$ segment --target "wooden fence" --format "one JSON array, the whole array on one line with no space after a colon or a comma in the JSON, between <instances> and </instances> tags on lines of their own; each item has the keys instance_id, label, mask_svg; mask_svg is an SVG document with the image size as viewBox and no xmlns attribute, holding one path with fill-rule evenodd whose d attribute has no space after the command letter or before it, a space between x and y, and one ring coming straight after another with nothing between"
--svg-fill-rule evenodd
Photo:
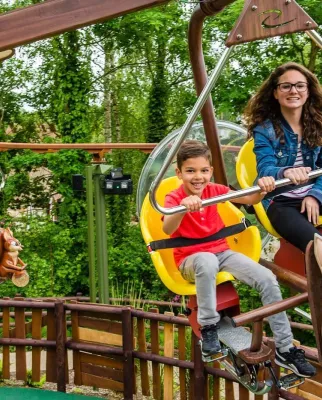
<instances>
[{"instance_id":1,"label":"wooden fence","mask_svg":"<svg viewBox=\"0 0 322 400\"><path fill-rule=\"evenodd\" d=\"M0 300L0 324L2 331L0 342L2 349L2 378L10 379L10 352L14 345L16 354L15 376L17 380L27 381L26 345L32 349L32 381L36 382L40 381L42 372L46 374L46 381L57 383L57 390L65 393L68 380L68 367L67 349L72 349L73 355L74 384L90 386L123 392L125 399L132 399L135 392L156 399L168 400L213 399L248 400L252 398L250 394L242 385L234 384L234 378L226 371L221 369L217 361L211 365L202 363L199 344L184 315L175 316L168 312L161 315L156 307L148 312L128 307L122 307L80 303L76 301L65 302L61 300L39 301L17 298ZM311 400L316 400L322 398L322 368L313 360L318 369L318 375L313 379L307 380L298 388L287 391L274 389L267 396L268 400L276 400L280 398L295 400L303 398ZM46 371L41 371L41 349L46 349ZM316 359L315 351L309 351L311 358ZM255 396L255 400L265 399L263 396ZM269 345L274 343L268 339Z\"/></svg>"}]
</instances>

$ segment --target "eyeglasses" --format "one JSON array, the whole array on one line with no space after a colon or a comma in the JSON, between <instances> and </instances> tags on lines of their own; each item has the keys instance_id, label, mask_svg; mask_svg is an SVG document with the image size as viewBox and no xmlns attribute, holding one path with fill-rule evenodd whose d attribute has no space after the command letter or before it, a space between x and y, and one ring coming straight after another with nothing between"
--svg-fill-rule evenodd
<instances>
[{"instance_id":1,"label":"eyeglasses","mask_svg":"<svg viewBox=\"0 0 322 400\"><path fill-rule=\"evenodd\" d=\"M296 88L297 92L305 92L308 88L308 83L304 82L298 82L294 84L293 84L286 82L285 83L281 83L276 85L276 87L280 89L281 92L289 92L293 89L291 88L294 87Z\"/></svg>"}]
</instances>

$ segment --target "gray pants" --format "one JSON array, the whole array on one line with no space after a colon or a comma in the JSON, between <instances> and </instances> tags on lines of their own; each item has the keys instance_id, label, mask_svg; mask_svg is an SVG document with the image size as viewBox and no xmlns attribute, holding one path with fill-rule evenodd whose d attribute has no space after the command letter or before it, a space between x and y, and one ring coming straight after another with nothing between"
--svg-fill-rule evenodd
<instances>
[{"instance_id":1,"label":"gray pants","mask_svg":"<svg viewBox=\"0 0 322 400\"><path fill-rule=\"evenodd\" d=\"M182 275L185 280L196 283L198 310L198 321L201 326L215 324L220 320L220 316L216 309L216 286L215 277L219 271L226 271L232 274L235 278L257 290L260 294L263 305L265 305L282 300L280 288L275 276L270 270L264 267L242 254L229 250L215 254L208 252L200 252L187 257L182 263L179 268ZM289 346L292 343L293 337L290 325L285 312L282 312L267 318L274 336L277 347Z\"/></svg>"}]
</instances>

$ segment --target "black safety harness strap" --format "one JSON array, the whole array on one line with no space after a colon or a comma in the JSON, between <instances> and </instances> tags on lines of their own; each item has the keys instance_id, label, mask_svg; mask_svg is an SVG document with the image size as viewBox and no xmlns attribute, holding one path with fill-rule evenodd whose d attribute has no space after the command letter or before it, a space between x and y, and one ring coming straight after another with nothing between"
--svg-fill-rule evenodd
<instances>
[{"instance_id":1,"label":"black safety harness strap","mask_svg":"<svg viewBox=\"0 0 322 400\"><path fill-rule=\"evenodd\" d=\"M163 239L154 241L148 244L147 247L149 252L170 248L186 247L218 240L223 238L237 234L242 232L246 229L251 225L250 221L243 217L241 223L235 224L224 228L212 235L202 238L189 238L183 237Z\"/></svg>"}]
</instances>

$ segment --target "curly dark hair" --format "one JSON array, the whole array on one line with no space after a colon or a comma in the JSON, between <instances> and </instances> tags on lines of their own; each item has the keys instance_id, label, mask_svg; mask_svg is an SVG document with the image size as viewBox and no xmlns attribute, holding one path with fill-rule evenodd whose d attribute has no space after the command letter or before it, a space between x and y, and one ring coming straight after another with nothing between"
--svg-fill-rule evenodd
<instances>
[{"instance_id":1,"label":"curly dark hair","mask_svg":"<svg viewBox=\"0 0 322 400\"><path fill-rule=\"evenodd\" d=\"M262 124L265 120L269 119L273 124L277 136L283 141L283 131L281 125L281 111L280 106L274 95L274 91L278 83L279 77L290 70L296 70L306 77L308 84L309 96L303 107L301 120L303 128L303 139L305 139L310 147L322 146L322 92L320 84L316 76L310 71L302 65L293 62L289 62L276 68L271 74L266 81L264 81L258 91L249 101L244 112L244 118L247 125L248 133L249 138L253 136L253 130L258 124Z\"/></svg>"}]
</instances>

